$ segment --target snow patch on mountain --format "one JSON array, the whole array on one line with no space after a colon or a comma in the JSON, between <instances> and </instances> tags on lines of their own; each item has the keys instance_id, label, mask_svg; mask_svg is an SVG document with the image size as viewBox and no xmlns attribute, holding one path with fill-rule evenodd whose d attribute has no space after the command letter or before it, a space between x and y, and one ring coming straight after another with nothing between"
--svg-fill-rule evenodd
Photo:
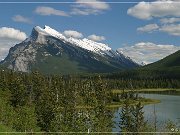
<instances>
[{"instance_id":1,"label":"snow patch on mountain","mask_svg":"<svg viewBox=\"0 0 180 135\"><path fill-rule=\"evenodd\" d=\"M112 58L113 57L114 59L114 57L122 59L122 57L123 57L130 60L139 65L141 65L141 63L138 63L130 58L129 56L123 55L125 54L121 51L117 50L118 51L114 51L106 44L100 43L86 38L80 39L75 38L71 37L67 37L61 33L46 25L45 24L44 28L37 26L34 28L41 34L47 36L51 36L56 38L59 39L65 43L70 43L70 44L84 49L92 52L102 56L106 55Z\"/></svg>"},{"instance_id":2,"label":"snow patch on mountain","mask_svg":"<svg viewBox=\"0 0 180 135\"><path fill-rule=\"evenodd\" d=\"M40 35L48 36L52 36L61 40L65 42L70 43L74 45L82 48L93 52L101 55L107 54L108 55L112 55L108 52L111 50L113 50L106 44L100 43L90 40L86 38L82 39L78 39L71 37L69 37L69 38L65 36L61 33L57 31L46 25L45 24L44 29L38 26L34 27L36 28L34 29L40 33ZM42 41L42 36L40 39L41 43Z\"/></svg>"}]
</instances>

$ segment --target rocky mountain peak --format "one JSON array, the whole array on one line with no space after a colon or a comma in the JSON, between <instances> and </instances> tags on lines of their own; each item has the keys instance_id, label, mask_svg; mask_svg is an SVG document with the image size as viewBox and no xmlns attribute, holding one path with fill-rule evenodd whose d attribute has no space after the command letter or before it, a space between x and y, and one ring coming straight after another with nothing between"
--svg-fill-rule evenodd
<instances>
[{"instance_id":1,"label":"rocky mountain peak","mask_svg":"<svg viewBox=\"0 0 180 135\"><path fill-rule=\"evenodd\" d=\"M16 45L12 48L10 50L8 55L5 59L2 64L6 65L7 67L16 71L29 72L34 68L44 71L51 72L55 72L61 73L65 71L68 73L73 71L78 72L86 71L95 72L107 72L114 71L119 69L130 68L138 66L138 64L134 62L129 58L118 52L111 49L108 45L101 43L96 42L85 38L83 39L78 39L71 37L66 37L61 33L57 31L46 25L45 24L44 28L37 26L33 28L30 37L21 43Z\"/></svg>"}]
</instances>

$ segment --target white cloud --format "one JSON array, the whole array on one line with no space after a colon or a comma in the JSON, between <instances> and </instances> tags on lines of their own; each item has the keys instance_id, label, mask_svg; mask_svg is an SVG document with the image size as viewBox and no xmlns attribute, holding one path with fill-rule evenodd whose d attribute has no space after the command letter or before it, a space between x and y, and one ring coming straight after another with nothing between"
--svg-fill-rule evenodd
<instances>
[{"instance_id":1,"label":"white cloud","mask_svg":"<svg viewBox=\"0 0 180 135\"><path fill-rule=\"evenodd\" d=\"M83 37L83 34L79 32L72 30L67 30L63 32L64 35L68 37L81 38Z\"/></svg>"},{"instance_id":2,"label":"white cloud","mask_svg":"<svg viewBox=\"0 0 180 135\"><path fill-rule=\"evenodd\" d=\"M32 20L26 17L24 17L20 15L16 15L12 17L12 20L16 22L21 22L31 24L32 22Z\"/></svg>"},{"instance_id":3,"label":"white cloud","mask_svg":"<svg viewBox=\"0 0 180 135\"><path fill-rule=\"evenodd\" d=\"M52 15L63 16L69 16L68 13L65 12L60 10L55 9L51 7L44 6L40 6L36 8L35 13L39 14L40 15L48 16Z\"/></svg>"},{"instance_id":4,"label":"white cloud","mask_svg":"<svg viewBox=\"0 0 180 135\"><path fill-rule=\"evenodd\" d=\"M180 47L174 45L170 45L156 44L149 42L141 42L131 46L126 46L118 49L118 51L123 52L125 55L130 57L134 60L139 63L145 62L146 63L151 63L159 60L175 52L180 49Z\"/></svg>"},{"instance_id":5,"label":"white cloud","mask_svg":"<svg viewBox=\"0 0 180 135\"><path fill-rule=\"evenodd\" d=\"M146 25L142 27L137 28L137 31L144 32L149 32L150 33L154 31L158 30L159 26L156 24L150 24Z\"/></svg>"},{"instance_id":6,"label":"white cloud","mask_svg":"<svg viewBox=\"0 0 180 135\"><path fill-rule=\"evenodd\" d=\"M0 47L0 61L4 59L8 54L10 48L14 46L16 44L20 42L21 41L13 40L6 40L2 41L1 37L0 40L1 40Z\"/></svg>"},{"instance_id":7,"label":"white cloud","mask_svg":"<svg viewBox=\"0 0 180 135\"><path fill-rule=\"evenodd\" d=\"M151 33L155 31L164 32L169 34L170 35L176 36L180 36L180 24L167 24L159 26L156 24L148 24L148 25L141 27L137 28L137 31L142 32L146 32Z\"/></svg>"},{"instance_id":8,"label":"white cloud","mask_svg":"<svg viewBox=\"0 0 180 135\"><path fill-rule=\"evenodd\" d=\"M149 20L155 17L162 17L169 16L180 17L180 13L179 11L180 7L180 3L178 1L180 0L157 0L159 1L151 2L139 2L138 4L133 7L129 8L127 12L128 14L140 19Z\"/></svg>"},{"instance_id":9,"label":"white cloud","mask_svg":"<svg viewBox=\"0 0 180 135\"><path fill-rule=\"evenodd\" d=\"M178 36L180 36L180 24L171 24L169 25L165 25L160 28L159 31L165 32L171 35Z\"/></svg>"},{"instance_id":10,"label":"white cloud","mask_svg":"<svg viewBox=\"0 0 180 135\"><path fill-rule=\"evenodd\" d=\"M79 7L83 7L95 9L100 10L106 10L110 8L110 6L105 2L98 0L90 0L92 1L86 0L76 0L76 3L80 4L79 5Z\"/></svg>"},{"instance_id":11,"label":"white cloud","mask_svg":"<svg viewBox=\"0 0 180 135\"><path fill-rule=\"evenodd\" d=\"M19 43L27 38L26 34L25 33L20 31L20 30L15 29L13 28L3 27L1 28L0 29L0 42L1 40L0 45L0 61L6 57L10 48L16 44Z\"/></svg>"},{"instance_id":12,"label":"white cloud","mask_svg":"<svg viewBox=\"0 0 180 135\"><path fill-rule=\"evenodd\" d=\"M173 23L180 22L180 18L163 18L159 20L161 21L160 22L164 24Z\"/></svg>"},{"instance_id":13,"label":"white cloud","mask_svg":"<svg viewBox=\"0 0 180 135\"><path fill-rule=\"evenodd\" d=\"M27 37L25 33L20 31L20 30L15 29L13 28L5 27L1 27L0 30L0 38L7 38L11 39L20 40L20 41L26 39Z\"/></svg>"},{"instance_id":14,"label":"white cloud","mask_svg":"<svg viewBox=\"0 0 180 135\"><path fill-rule=\"evenodd\" d=\"M53 15L62 16L79 15L89 15L94 14L92 15L97 15L104 12L105 11L109 9L110 9L110 5L107 3L100 0L90 0L92 1L86 0L75 0L75 3L72 5L71 6L72 9L68 12L63 11L61 10L55 9L51 7L47 6L40 6L35 9L35 13L39 14L40 15L48 16Z\"/></svg>"},{"instance_id":15,"label":"white cloud","mask_svg":"<svg viewBox=\"0 0 180 135\"><path fill-rule=\"evenodd\" d=\"M98 10L92 9L94 10L89 9L85 9L73 8L71 12L72 15L89 15L93 14L96 15L100 13L100 11Z\"/></svg>"},{"instance_id":16,"label":"white cloud","mask_svg":"<svg viewBox=\"0 0 180 135\"><path fill-rule=\"evenodd\" d=\"M88 35L88 39L95 41L101 41L105 40L105 37L103 36L98 36L94 34L89 36Z\"/></svg>"},{"instance_id":17,"label":"white cloud","mask_svg":"<svg viewBox=\"0 0 180 135\"><path fill-rule=\"evenodd\" d=\"M90 0L92 1L86 0L76 0L76 4L72 6L73 8L71 12L71 14L76 15L88 15L92 14L96 15L103 12L104 11L110 9L109 3L108 5L106 2L105 2L98 0Z\"/></svg>"},{"instance_id":18,"label":"white cloud","mask_svg":"<svg viewBox=\"0 0 180 135\"><path fill-rule=\"evenodd\" d=\"M141 27L137 28L137 31L144 32L148 32L150 33L154 31L158 31L167 33L170 35L176 36L180 36L180 24L176 24L179 22L180 22L180 10L179 12L180 6L180 0L157 0L159 1L149 2L140 2L133 7L129 8L127 12L128 14L140 19L149 20L153 18L160 18L161 25L158 26L157 24L151 24ZM164 17L169 17L167 18L162 18Z\"/></svg>"}]
</instances>

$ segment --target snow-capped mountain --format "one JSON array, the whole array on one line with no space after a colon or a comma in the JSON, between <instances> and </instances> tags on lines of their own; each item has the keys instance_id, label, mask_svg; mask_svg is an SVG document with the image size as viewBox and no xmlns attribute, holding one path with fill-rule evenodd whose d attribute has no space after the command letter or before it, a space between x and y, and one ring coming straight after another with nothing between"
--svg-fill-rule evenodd
<instances>
[{"instance_id":1,"label":"snow-capped mountain","mask_svg":"<svg viewBox=\"0 0 180 135\"><path fill-rule=\"evenodd\" d=\"M117 71L122 69L131 68L139 66L137 63L133 62L130 58L125 56L121 53L117 51L112 50L108 45L102 43L98 43L91 40L85 38L83 39L78 39L71 37L66 37L61 33L47 26L43 28L38 26L34 27L30 36L26 40L19 44L18 44L11 48L8 55L2 63L5 66L16 71L29 72L33 70L39 70L46 73L64 73L91 72L106 72Z\"/></svg>"},{"instance_id":2,"label":"snow-capped mountain","mask_svg":"<svg viewBox=\"0 0 180 135\"><path fill-rule=\"evenodd\" d=\"M49 27L50 26L45 26L43 30L41 27L37 26L36 25L35 30L40 32L42 34L48 36L50 35L64 41L64 43L70 43L74 45L82 48L93 52L101 55L104 54L105 54L112 55L110 54L109 54L109 50L111 50L111 48L104 44L95 42L91 40L85 38L83 39L78 39L70 37L70 38L65 37L64 35Z\"/></svg>"}]
</instances>

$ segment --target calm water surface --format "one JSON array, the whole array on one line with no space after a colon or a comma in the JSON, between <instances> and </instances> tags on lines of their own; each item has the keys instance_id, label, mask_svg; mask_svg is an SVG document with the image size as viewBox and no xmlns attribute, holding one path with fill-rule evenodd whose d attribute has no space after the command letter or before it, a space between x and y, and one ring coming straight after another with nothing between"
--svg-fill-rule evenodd
<instances>
[{"instance_id":1,"label":"calm water surface","mask_svg":"<svg viewBox=\"0 0 180 135\"><path fill-rule=\"evenodd\" d=\"M144 106L143 111L144 109L144 116L147 121L148 119L148 122L153 122L155 118L155 114L157 118L158 125L162 125L163 123L168 121L169 120L170 120L177 124L178 127L180 124L180 96L169 95L151 94L138 94L141 96L146 98L157 99L161 101L161 103L148 105ZM118 113L121 112L121 108L119 108L114 114L114 120L117 124L119 120L120 122L120 118ZM120 131L119 127L115 123L113 130L114 131Z\"/></svg>"}]
</instances>

